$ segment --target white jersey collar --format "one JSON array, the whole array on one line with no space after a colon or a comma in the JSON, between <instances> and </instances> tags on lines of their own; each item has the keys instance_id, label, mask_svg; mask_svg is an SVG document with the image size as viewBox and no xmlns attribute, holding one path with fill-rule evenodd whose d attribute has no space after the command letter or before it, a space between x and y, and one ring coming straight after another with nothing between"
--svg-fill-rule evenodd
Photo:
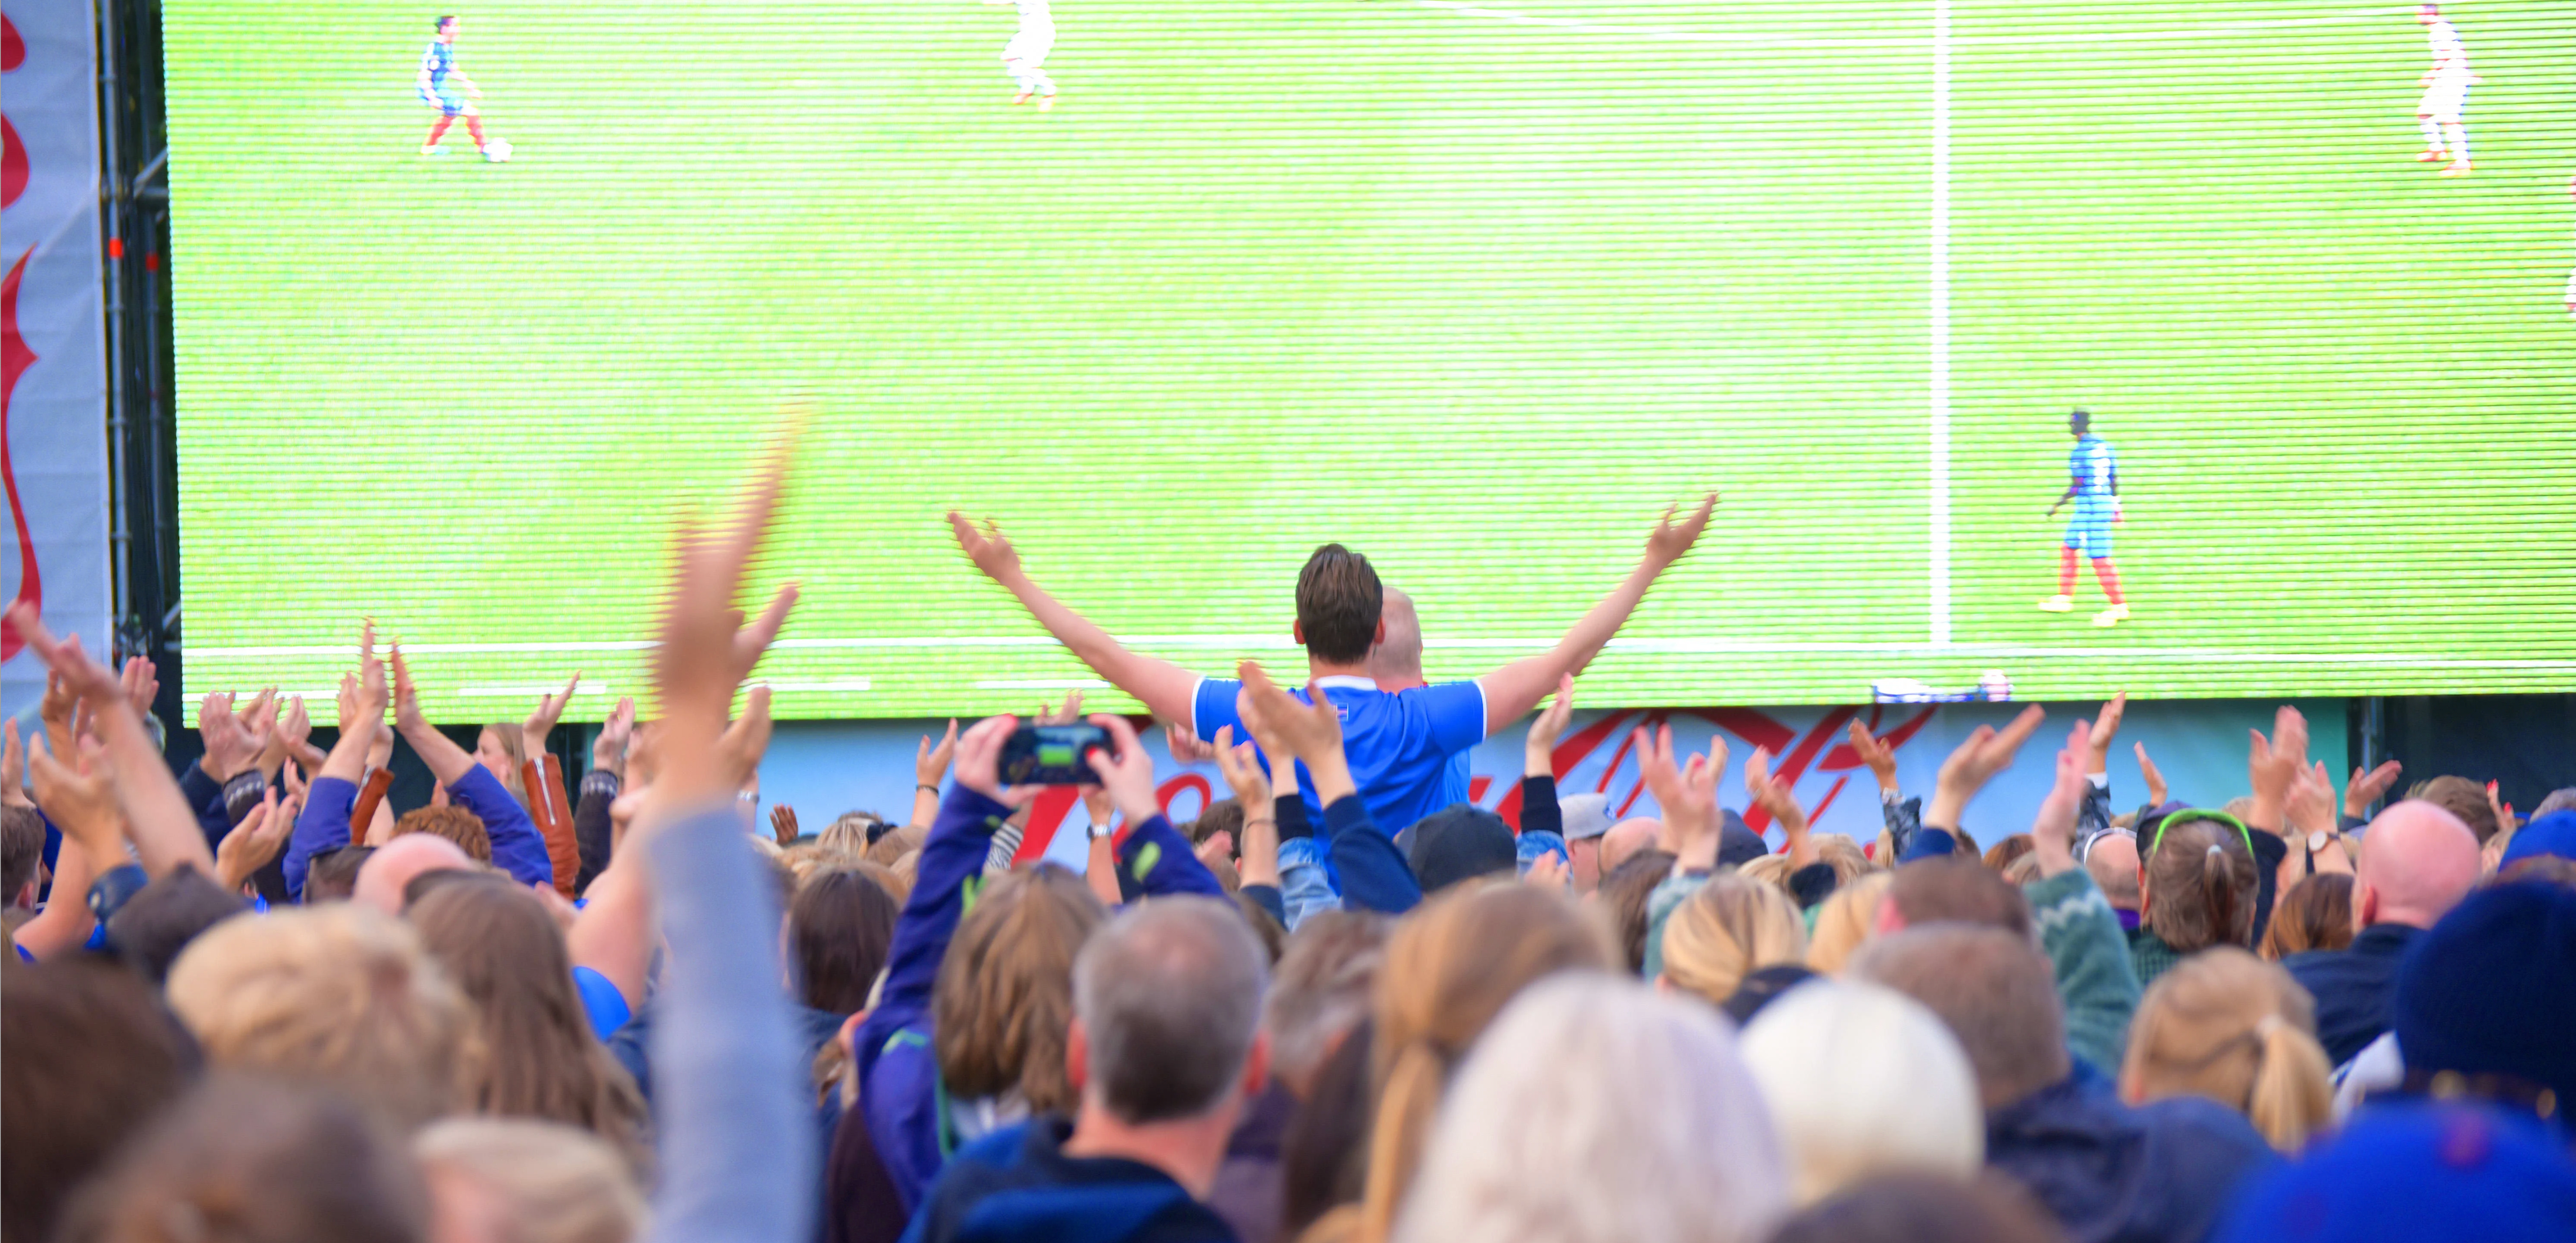
<instances>
[{"instance_id":1,"label":"white jersey collar","mask_svg":"<svg viewBox=\"0 0 2576 1243\"><path fill-rule=\"evenodd\" d=\"M1354 675L1332 675L1312 680L1318 688L1328 689L1337 688L1344 689L1375 690L1379 689L1376 682L1369 677Z\"/></svg>"}]
</instances>

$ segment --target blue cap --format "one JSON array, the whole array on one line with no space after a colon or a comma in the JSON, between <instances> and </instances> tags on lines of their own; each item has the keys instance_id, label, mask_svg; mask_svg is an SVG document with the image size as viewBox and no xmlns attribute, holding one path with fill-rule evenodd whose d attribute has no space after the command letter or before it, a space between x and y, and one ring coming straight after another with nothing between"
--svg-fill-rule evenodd
<instances>
[{"instance_id":1,"label":"blue cap","mask_svg":"<svg viewBox=\"0 0 2576 1243\"><path fill-rule=\"evenodd\" d=\"M2561 810L2533 819L2515 832L2500 858L2499 871L2523 859L2545 855L2576 860L2576 810Z\"/></svg>"},{"instance_id":2,"label":"blue cap","mask_svg":"<svg viewBox=\"0 0 2576 1243\"><path fill-rule=\"evenodd\" d=\"M2405 1104L2368 1106L2357 1112L2342 1134L2254 1183L2213 1239L2221 1243L2415 1243L2429 1239L2576 1240L2576 1161L2551 1141L2546 1129L2471 1105Z\"/></svg>"},{"instance_id":3,"label":"blue cap","mask_svg":"<svg viewBox=\"0 0 2576 1243\"><path fill-rule=\"evenodd\" d=\"M1956 838L1946 830L1926 827L1919 830L1911 836L1898 862L1902 864L1928 858L1947 858L1956 853Z\"/></svg>"}]
</instances>

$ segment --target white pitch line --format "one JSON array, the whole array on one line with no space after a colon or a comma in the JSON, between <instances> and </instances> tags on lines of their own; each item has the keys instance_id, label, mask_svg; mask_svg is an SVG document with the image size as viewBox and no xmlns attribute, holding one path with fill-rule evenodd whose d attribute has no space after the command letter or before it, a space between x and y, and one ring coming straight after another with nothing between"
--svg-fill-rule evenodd
<instances>
[{"instance_id":1,"label":"white pitch line","mask_svg":"<svg viewBox=\"0 0 2576 1243\"><path fill-rule=\"evenodd\" d=\"M1567 30L1589 35L1742 46L1836 49L1938 47L1939 36L1902 36L1813 37L1730 33L1630 25L1542 15L1451 0L1416 0L1424 6L1469 17L1520 25ZM2229 22L2181 29L2049 35L1999 35L1949 38L1951 45L2024 47L2097 45L2125 42L2205 39L2258 31L2354 23L2412 14L2412 6L2348 11L2308 17ZM1935 11L1946 15L1946 6Z\"/></svg>"},{"instance_id":2,"label":"white pitch line","mask_svg":"<svg viewBox=\"0 0 2576 1243\"><path fill-rule=\"evenodd\" d=\"M1944 657L2135 659L2245 664L2376 665L2444 669L2540 670L2576 672L2576 659L2458 657L2384 652L2346 653L2267 652L2198 647L2057 646L1995 643L1934 644L1897 642L1773 641L1718 638L1613 638L1606 649L1634 654L1789 655L1803 654ZM801 641L810 648L909 650L954 650L993 646L998 640L986 637L925 636L859 639L815 639ZM1271 636L1124 636L1116 640L1129 647L1246 650L1293 647L1293 642ZM1549 637L1426 640L1426 649L1441 651L1527 651L1549 649L1559 640ZM190 653L197 658L286 655L347 659L355 649L324 645L305 648L205 649ZM1106 684L1087 678L978 682L979 689L1094 689ZM454 644L442 650L479 651L497 647L516 652L587 652L602 646L594 643L536 644ZM840 689L836 684L771 681L773 689ZM1007 639L1011 646L1059 647L1051 637ZM525 688L492 688L495 693L543 693L555 688L533 686ZM434 650L425 644L410 651Z\"/></svg>"},{"instance_id":3,"label":"white pitch line","mask_svg":"<svg viewBox=\"0 0 2576 1243\"><path fill-rule=\"evenodd\" d=\"M1950 289L1951 73L1952 27L1951 0L1934 0L1932 56L1932 157L1929 232L1929 335L1928 397L1930 497L1929 638L1934 647L1946 647L1952 642Z\"/></svg>"}]
</instances>

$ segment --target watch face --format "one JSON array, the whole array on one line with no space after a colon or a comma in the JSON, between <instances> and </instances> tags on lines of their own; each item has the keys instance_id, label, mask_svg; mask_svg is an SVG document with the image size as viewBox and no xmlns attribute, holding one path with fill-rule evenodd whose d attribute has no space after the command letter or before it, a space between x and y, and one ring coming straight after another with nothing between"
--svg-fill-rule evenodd
<instances>
[{"instance_id":1,"label":"watch face","mask_svg":"<svg viewBox=\"0 0 2576 1243\"><path fill-rule=\"evenodd\" d=\"M2321 850L2331 839L2330 835L2321 829L2310 834L2307 840L2308 849L2311 853Z\"/></svg>"}]
</instances>

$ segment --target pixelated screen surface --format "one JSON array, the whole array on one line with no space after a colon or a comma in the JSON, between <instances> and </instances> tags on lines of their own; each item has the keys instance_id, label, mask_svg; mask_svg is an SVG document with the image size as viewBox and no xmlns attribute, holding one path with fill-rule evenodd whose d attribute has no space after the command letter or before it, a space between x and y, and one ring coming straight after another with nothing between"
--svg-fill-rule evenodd
<instances>
[{"instance_id":1,"label":"pixelated screen surface","mask_svg":"<svg viewBox=\"0 0 2576 1243\"><path fill-rule=\"evenodd\" d=\"M719 503L787 402L815 410L762 582L799 581L804 599L764 669L786 717L1017 711L1092 676L957 552L944 512L997 517L1037 582L1140 649L1218 674L1247 654L1293 669L1293 581L1314 545L1347 542L1419 603L1431 677L1469 676L1552 642L1621 580L1666 505L1719 489L1717 518L1585 676L1586 704L1812 703L1959 690L1999 672L2017 697L2391 694L2576 688L2576 286L2576 16L2549 0L2360 8L2300 0L2072 2L1241 0L1229 3L475 4L440 36L427 6L167 0L166 19L188 691L279 685L328 697L364 615L405 638L436 718L516 717L536 687L587 671L574 719L636 690L676 517Z\"/></svg>"}]
</instances>

